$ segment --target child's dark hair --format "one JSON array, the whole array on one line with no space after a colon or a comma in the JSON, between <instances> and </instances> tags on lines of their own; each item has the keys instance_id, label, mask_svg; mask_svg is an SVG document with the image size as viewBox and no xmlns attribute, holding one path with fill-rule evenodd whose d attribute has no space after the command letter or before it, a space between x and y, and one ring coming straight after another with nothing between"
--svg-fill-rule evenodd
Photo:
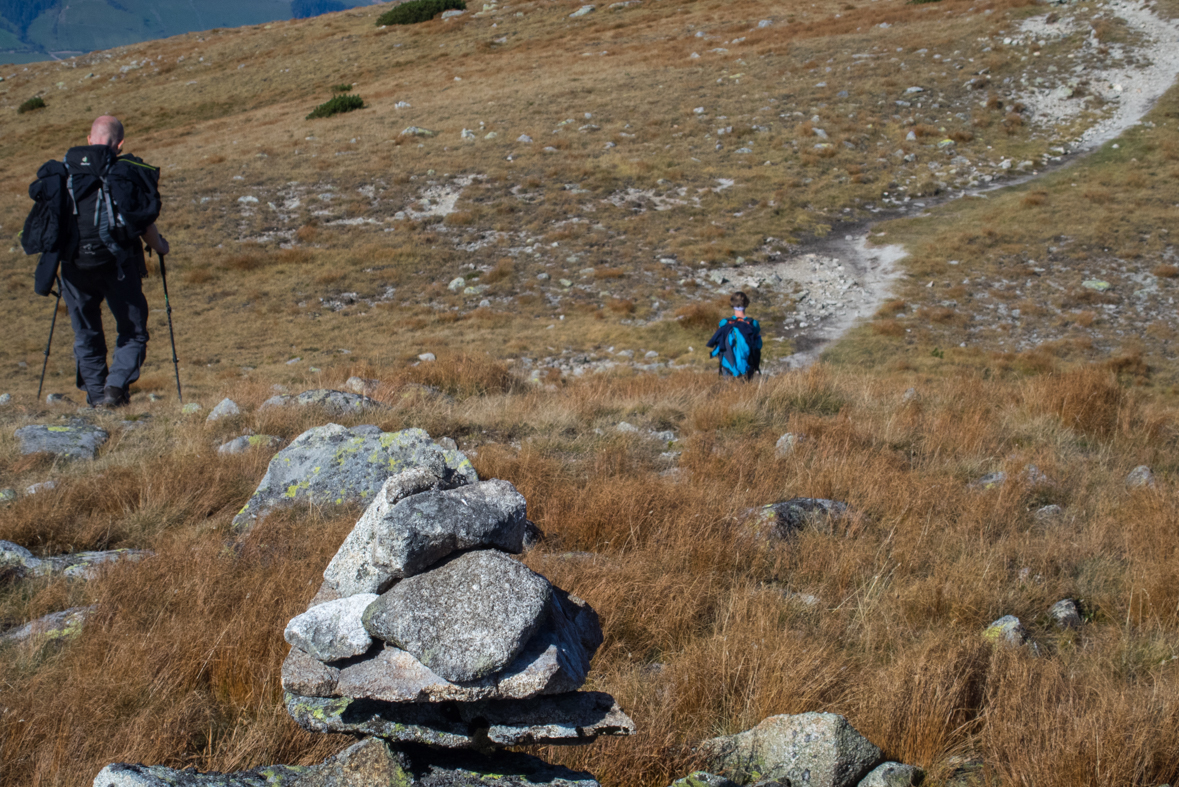
<instances>
[{"instance_id":1,"label":"child's dark hair","mask_svg":"<svg viewBox=\"0 0 1179 787\"><path fill-rule=\"evenodd\" d=\"M730 305L735 308L739 308L744 309L748 307L750 300L744 292L739 291L734 293L730 297Z\"/></svg>"}]
</instances>

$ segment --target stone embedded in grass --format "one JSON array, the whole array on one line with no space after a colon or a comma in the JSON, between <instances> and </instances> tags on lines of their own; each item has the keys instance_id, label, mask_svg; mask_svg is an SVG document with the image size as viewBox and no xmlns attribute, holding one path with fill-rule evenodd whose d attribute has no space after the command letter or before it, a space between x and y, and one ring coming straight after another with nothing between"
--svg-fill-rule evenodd
<instances>
[{"instance_id":1,"label":"stone embedded in grass","mask_svg":"<svg viewBox=\"0 0 1179 787\"><path fill-rule=\"evenodd\" d=\"M452 280L447 286L448 290L454 292L458 292L466 286L466 279L460 276Z\"/></svg>"},{"instance_id":2,"label":"stone embedded in grass","mask_svg":"<svg viewBox=\"0 0 1179 787\"><path fill-rule=\"evenodd\" d=\"M1064 599L1055 603L1049 610L1049 614L1058 628L1063 629L1079 628L1083 623L1080 608L1077 602L1072 599Z\"/></svg>"},{"instance_id":3,"label":"stone embedded in grass","mask_svg":"<svg viewBox=\"0 0 1179 787\"><path fill-rule=\"evenodd\" d=\"M674 781L669 787L741 787L738 783L724 777L703 771L694 771L686 776Z\"/></svg>"},{"instance_id":4,"label":"stone embedded in grass","mask_svg":"<svg viewBox=\"0 0 1179 787\"><path fill-rule=\"evenodd\" d=\"M403 130L400 134L400 136L411 136L423 138L428 138L436 136L436 132L421 127L411 126Z\"/></svg>"},{"instance_id":5,"label":"stone embedded in grass","mask_svg":"<svg viewBox=\"0 0 1179 787\"><path fill-rule=\"evenodd\" d=\"M267 399L258 407L259 411L275 407L281 407L290 404L293 399L292 395L278 394Z\"/></svg>"},{"instance_id":6,"label":"stone embedded in grass","mask_svg":"<svg viewBox=\"0 0 1179 787\"><path fill-rule=\"evenodd\" d=\"M335 661L363 654L371 647L373 641L361 622L361 617L366 607L378 598L376 594L367 593L354 595L315 606L290 620L284 631L284 637L288 643L310 655L321 662Z\"/></svg>"},{"instance_id":7,"label":"stone embedded in grass","mask_svg":"<svg viewBox=\"0 0 1179 787\"><path fill-rule=\"evenodd\" d=\"M910 787L921 784L924 778L924 773L920 767L893 762L885 762L878 766L860 781L857 787Z\"/></svg>"},{"instance_id":8,"label":"stone embedded in grass","mask_svg":"<svg viewBox=\"0 0 1179 787\"><path fill-rule=\"evenodd\" d=\"M10 542L0 540L0 572L18 579L33 577L63 576L73 579L92 579L98 572L98 566L122 560L136 561L155 554L146 550L121 549L102 551L86 551L40 558L35 557L26 549Z\"/></svg>"},{"instance_id":9,"label":"stone embedded in grass","mask_svg":"<svg viewBox=\"0 0 1179 787\"><path fill-rule=\"evenodd\" d=\"M1012 646L1019 646L1028 640L1028 634L1017 617L1010 615L1006 615L991 623L983 633L984 640L994 643L1000 643Z\"/></svg>"},{"instance_id":10,"label":"stone embedded in grass","mask_svg":"<svg viewBox=\"0 0 1179 787\"><path fill-rule=\"evenodd\" d=\"M80 634L85 621L98 607L93 605L84 607L75 607L59 612L47 615L0 636L0 643L26 643L38 647L51 642L72 639Z\"/></svg>"},{"instance_id":11,"label":"stone embedded in grass","mask_svg":"<svg viewBox=\"0 0 1179 787\"><path fill-rule=\"evenodd\" d=\"M46 452L63 458L74 459L92 459L96 457L99 447L108 440L109 435L105 430L86 423L76 423L68 426L58 425L32 425L16 429L15 434L19 441L22 455Z\"/></svg>"},{"instance_id":12,"label":"stone embedded in grass","mask_svg":"<svg viewBox=\"0 0 1179 787\"><path fill-rule=\"evenodd\" d=\"M225 398L215 406L206 419L207 424L226 418L241 414L241 410L235 402L229 398Z\"/></svg>"},{"instance_id":13,"label":"stone embedded in grass","mask_svg":"<svg viewBox=\"0 0 1179 787\"><path fill-rule=\"evenodd\" d=\"M198 413L202 410L200 403L187 403L182 406L181 413L186 415Z\"/></svg>"},{"instance_id":14,"label":"stone embedded in grass","mask_svg":"<svg viewBox=\"0 0 1179 787\"><path fill-rule=\"evenodd\" d=\"M293 400L294 404L302 406L318 406L333 414L359 414L365 411L383 407L381 403L368 397L355 394L327 389L315 389L299 393Z\"/></svg>"},{"instance_id":15,"label":"stone embedded in grass","mask_svg":"<svg viewBox=\"0 0 1179 787\"><path fill-rule=\"evenodd\" d=\"M451 486L478 481L477 475L469 461L461 452L445 450L435 444L423 430L415 429L386 434L373 425L349 428L334 424L307 430L272 458L267 472L252 497L233 520L233 528L241 533L276 507L312 503L336 505L369 502L390 476L411 468L423 468L443 479Z\"/></svg>"},{"instance_id":16,"label":"stone embedded in grass","mask_svg":"<svg viewBox=\"0 0 1179 787\"><path fill-rule=\"evenodd\" d=\"M73 400L64 394L56 393L51 393L46 396L46 404L73 404Z\"/></svg>"},{"instance_id":17,"label":"stone embedded in grass","mask_svg":"<svg viewBox=\"0 0 1179 787\"><path fill-rule=\"evenodd\" d=\"M283 438L271 435L243 435L219 446L218 453L228 455L242 454L251 449L257 448L276 449L284 442Z\"/></svg>"},{"instance_id":18,"label":"stone embedded in grass","mask_svg":"<svg viewBox=\"0 0 1179 787\"><path fill-rule=\"evenodd\" d=\"M502 670L516 658L542 623L554 590L547 580L505 554L495 550L482 550L462 555L426 573L404 579L374 602L364 614L364 623L370 634L405 650L446 680L457 682L475 680Z\"/></svg>"},{"instance_id":19,"label":"stone embedded in grass","mask_svg":"<svg viewBox=\"0 0 1179 787\"><path fill-rule=\"evenodd\" d=\"M1056 504L1049 504L1037 509L1034 515L1035 519L1039 521L1049 521L1055 519L1061 515L1063 511L1062 507Z\"/></svg>"},{"instance_id":20,"label":"stone embedded in grass","mask_svg":"<svg viewBox=\"0 0 1179 787\"><path fill-rule=\"evenodd\" d=\"M972 488L988 490L996 488L1004 484L1007 479L1007 474L1002 471L986 474L968 485Z\"/></svg>"},{"instance_id":21,"label":"stone embedded in grass","mask_svg":"<svg viewBox=\"0 0 1179 787\"><path fill-rule=\"evenodd\" d=\"M793 454L799 441L799 437L792 433L784 433L777 441L775 445L775 452L780 457L784 457Z\"/></svg>"},{"instance_id":22,"label":"stone embedded in grass","mask_svg":"<svg viewBox=\"0 0 1179 787\"><path fill-rule=\"evenodd\" d=\"M1125 482L1128 487L1133 488L1153 488L1156 484L1155 477L1150 467L1145 465L1140 465L1132 470L1126 477Z\"/></svg>"},{"instance_id":23,"label":"stone embedded in grass","mask_svg":"<svg viewBox=\"0 0 1179 787\"><path fill-rule=\"evenodd\" d=\"M806 784L810 787L853 787L883 759L881 750L857 732L843 716L827 713L771 716L753 728L735 735L708 740L701 744L699 751L714 770L719 770L739 784L745 785L772 780L790 784Z\"/></svg>"},{"instance_id":24,"label":"stone embedded in grass","mask_svg":"<svg viewBox=\"0 0 1179 787\"><path fill-rule=\"evenodd\" d=\"M12 397L10 393L0 394L0 406L5 406L11 403Z\"/></svg>"},{"instance_id":25,"label":"stone embedded in grass","mask_svg":"<svg viewBox=\"0 0 1179 787\"><path fill-rule=\"evenodd\" d=\"M596 10L595 5L584 5L569 15L569 18L577 18L585 16Z\"/></svg>"},{"instance_id":26,"label":"stone embedded in grass","mask_svg":"<svg viewBox=\"0 0 1179 787\"><path fill-rule=\"evenodd\" d=\"M799 497L749 510L749 519L756 528L767 530L769 535L781 538L785 538L806 527L813 527L829 533L832 525L848 514L848 507L846 503L827 499Z\"/></svg>"},{"instance_id":27,"label":"stone embedded in grass","mask_svg":"<svg viewBox=\"0 0 1179 787\"><path fill-rule=\"evenodd\" d=\"M410 785L414 783L404 756L379 739L367 738L352 745L321 763L311 766L268 765L233 773L199 773L190 769L178 770L166 767L124 763L112 763L101 770L93 782L93 787L264 787L268 785L300 785L306 787L357 787L365 785Z\"/></svg>"}]
</instances>

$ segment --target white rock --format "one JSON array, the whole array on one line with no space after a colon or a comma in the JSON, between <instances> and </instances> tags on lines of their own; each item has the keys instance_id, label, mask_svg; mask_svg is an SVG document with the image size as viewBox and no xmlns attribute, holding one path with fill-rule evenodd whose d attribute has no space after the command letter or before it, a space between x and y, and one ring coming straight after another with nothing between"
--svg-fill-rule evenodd
<instances>
[{"instance_id":1,"label":"white rock","mask_svg":"<svg viewBox=\"0 0 1179 787\"><path fill-rule=\"evenodd\" d=\"M363 626L362 617L364 611L378 596L373 593L362 593L315 606L290 620L284 631L284 637L287 642L323 662L333 661L363 654L372 646L372 639Z\"/></svg>"},{"instance_id":2,"label":"white rock","mask_svg":"<svg viewBox=\"0 0 1179 787\"><path fill-rule=\"evenodd\" d=\"M206 420L207 423L211 423L221 419L238 415L242 412L237 404L232 400L228 398L224 398L209 414Z\"/></svg>"}]
</instances>

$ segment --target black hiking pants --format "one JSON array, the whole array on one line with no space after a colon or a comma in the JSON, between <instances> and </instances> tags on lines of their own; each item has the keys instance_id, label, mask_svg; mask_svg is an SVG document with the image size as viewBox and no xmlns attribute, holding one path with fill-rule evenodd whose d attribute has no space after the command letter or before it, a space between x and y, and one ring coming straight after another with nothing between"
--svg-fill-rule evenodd
<instances>
[{"instance_id":1,"label":"black hiking pants","mask_svg":"<svg viewBox=\"0 0 1179 787\"><path fill-rule=\"evenodd\" d=\"M67 305L75 337L74 350L77 367L77 388L86 391L88 404L96 404L103 399L105 386L112 386L124 389L139 378L148 340L148 306L142 291L142 279L134 265L124 266L131 269L120 281L115 264L95 269L79 269L69 261L61 265L62 293ZM101 307L104 299L114 317L117 334L114 353L109 370L107 363L107 346L102 319Z\"/></svg>"}]
</instances>

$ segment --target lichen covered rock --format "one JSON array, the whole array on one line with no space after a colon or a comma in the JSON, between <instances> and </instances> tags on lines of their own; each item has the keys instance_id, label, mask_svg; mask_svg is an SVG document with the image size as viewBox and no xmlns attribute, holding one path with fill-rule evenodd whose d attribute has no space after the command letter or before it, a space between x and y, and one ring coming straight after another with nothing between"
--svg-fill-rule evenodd
<instances>
[{"instance_id":1,"label":"lichen covered rock","mask_svg":"<svg viewBox=\"0 0 1179 787\"><path fill-rule=\"evenodd\" d=\"M276 507L310 502L331 505L371 501L389 476L413 468L425 468L451 486L476 482L478 478L468 459L460 452L441 448L422 430L416 428L387 434L375 426L345 427L335 424L309 429L272 458L266 474L252 497L233 520L233 527L240 532L246 531L260 518Z\"/></svg>"},{"instance_id":2,"label":"lichen covered rock","mask_svg":"<svg viewBox=\"0 0 1179 787\"><path fill-rule=\"evenodd\" d=\"M32 425L16 429L15 436L19 439L21 454L28 454L46 452L68 459L92 459L96 457L99 447L109 439L108 432L95 426L81 422L68 425Z\"/></svg>"}]
</instances>

